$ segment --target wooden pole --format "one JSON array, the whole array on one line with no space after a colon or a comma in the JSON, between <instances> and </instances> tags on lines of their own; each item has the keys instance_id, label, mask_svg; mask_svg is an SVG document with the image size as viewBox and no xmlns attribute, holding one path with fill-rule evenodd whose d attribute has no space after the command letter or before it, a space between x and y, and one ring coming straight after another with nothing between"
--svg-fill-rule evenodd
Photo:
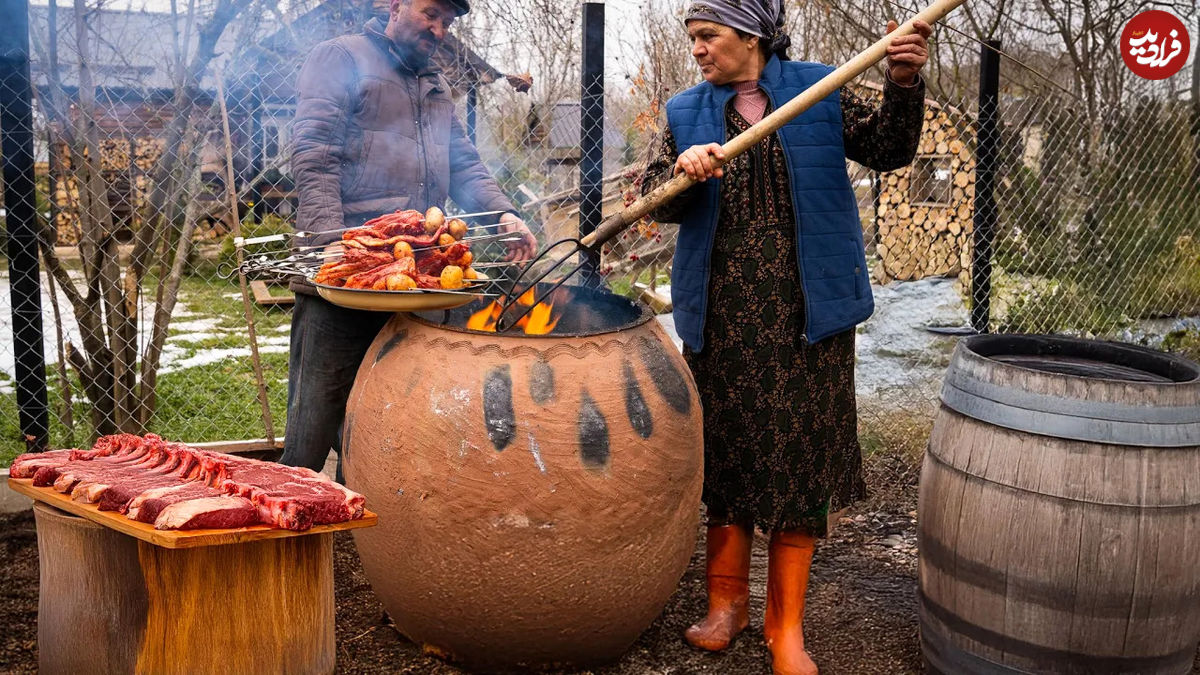
<instances>
[{"instance_id":1,"label":"wooden pole","mask_svg":"<svg viewBox=\"0 0 1200 675\"><path fill-rule=\"evenodd\" d=\"M273 425L265 381L259 353L253 312L247 280L242 268L244 257L243 247L237 246L235 251L238 268L239 283L243 304L244 313L248 328L252 362L256 381L266 437L270 442L274 443ZM228 115L223 86L223 70L218 68L216 75L217 94L221 116L226 159L226 191L230 204L231 229L236 239L242 237L233 162L233 155Z\"/></svg>"},{"instance_id":2,"label":"wooden pole","mask_svg":"<svg viewBox=\"0 0 1200 675\"><path fill-rule=\"evenodd\" d=\"M915 33L913 22L920 20L932 25L966 0L937 0L890 33L752 126L723 145L725 162L716 162L717 166L726 163L775 132L808 109L864 72L887 55L887 48L894 38ZM609 217L595 231L581 240L586 247L594 247L602 244L651 211L669 202L697 182L682 172L658 188L629 205L624 210Z\"/></svg>"}]
</instances>

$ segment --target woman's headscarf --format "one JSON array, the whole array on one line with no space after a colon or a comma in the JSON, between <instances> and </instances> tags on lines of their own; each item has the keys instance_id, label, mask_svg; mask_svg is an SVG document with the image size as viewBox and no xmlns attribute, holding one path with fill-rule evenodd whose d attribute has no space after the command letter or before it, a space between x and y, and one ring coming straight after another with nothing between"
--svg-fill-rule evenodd
<instances>
[{"instance_id":1,"label":"woman's headscarf","mask_svg":"<svg viewBox=\"0 0 1200 675\"><path fill-rule=\"evenodd\" d=\"M781 59L787 59L786 50L791 45L790 37L784 32L783 25L784 17L783 0L695 0L688 6L683 21L696 20L706 20L732 27L745 33L757 36L767 43L769 52L777 54Z\"/></svg>"}]
</instances>

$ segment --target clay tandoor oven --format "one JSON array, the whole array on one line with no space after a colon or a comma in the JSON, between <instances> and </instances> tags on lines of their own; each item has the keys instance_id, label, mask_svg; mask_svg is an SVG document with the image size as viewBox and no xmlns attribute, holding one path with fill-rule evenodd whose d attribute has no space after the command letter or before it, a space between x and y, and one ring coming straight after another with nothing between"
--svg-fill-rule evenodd
<instances>
[{"instance_id":1,"label":"clay tandoor oven","mask_svg":"<svg viewBox=\"0 0 1200 675\"><path fill-rule=\"evenodd\" d=\"M363 494L379 518L379 526L354 533L367 576L400 630L429 650L472 667L494 669L591 664L617 658L658 615L679 581L695 545L702 480L702 411L690 373L668 336L644 307L606 291L573 286L556 292L554 306L563 313L549 335L499 334L467 329L488 313L485 300L455 310L396 315L379 334L360 368L346 413L344 470L348 487Z\"/></svg>"}]
</instances>

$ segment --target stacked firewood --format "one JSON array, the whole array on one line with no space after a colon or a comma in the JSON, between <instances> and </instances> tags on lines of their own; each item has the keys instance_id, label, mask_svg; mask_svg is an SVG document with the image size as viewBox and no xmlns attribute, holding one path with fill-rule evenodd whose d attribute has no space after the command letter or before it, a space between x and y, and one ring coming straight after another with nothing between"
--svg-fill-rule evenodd
<instances>
[{"instance_id":1,"label":"stacked firewood","mask_svg":"<svg viewBox=\"0 0 1200 675\"><path fill-rule=\"evenodd\" d=\"M886 283L891 280L914 280L934 276L952 276L969 267L975 185L975 163L972 150L949 111L931 105L927 107L917 158L913 164L896 171L881 174L879 200L876 213L878 233L876 249L881 264L875 266L875 282Z\"/></svg>"}]
</instances>

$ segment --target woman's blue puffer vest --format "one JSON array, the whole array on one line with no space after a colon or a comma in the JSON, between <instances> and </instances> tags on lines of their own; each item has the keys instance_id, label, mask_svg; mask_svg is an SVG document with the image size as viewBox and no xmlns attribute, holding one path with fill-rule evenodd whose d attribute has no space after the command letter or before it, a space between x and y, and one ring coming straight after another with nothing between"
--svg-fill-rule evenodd
<instances>
[{"instance_id":1,"label":"woman's blue puffer vest","mask_svg":"<svg viewBox=\"0 0 1200 675\"><path fill-rule=\"evenodd\" d=\"M874 308L866 264L857 202L847 174L839 93L835 92L777 131L789 169L796 226L797 254L806 311L805 339L811 344L848 329L869 318ZM685 193L689 203L683 215L674 260L671 286L675 327L682 340L695 352L702 349L712 246L717 224L720 180L710 179ZM726 142L725 109L733 94L732 88L703 82L671 98L666 105L668 123L679 151L695 145ZM758 82L776 109L833 70L821 64L786 61L771 56Z\"/></svg>"}]
</instances>

